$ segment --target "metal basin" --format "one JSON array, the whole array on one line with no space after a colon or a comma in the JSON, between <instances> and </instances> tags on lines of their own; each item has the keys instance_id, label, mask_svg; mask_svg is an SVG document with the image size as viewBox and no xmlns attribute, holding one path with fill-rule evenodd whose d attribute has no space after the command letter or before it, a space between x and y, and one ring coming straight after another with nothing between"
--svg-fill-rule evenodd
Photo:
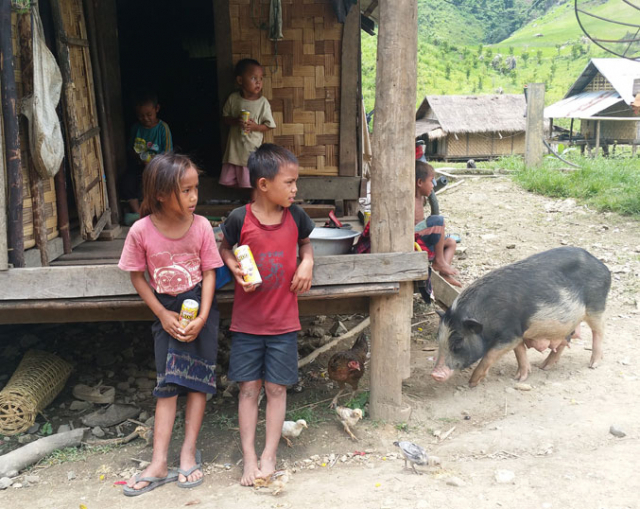
<instances>
[{"instance_id":1,"label":"metal basin","mask_svg":"<svg viewBox=\"0 0 640 509\"><path fill-rule=\"evenodd\" d=\"M348 229L341 229L316 227L311 233L309 238L314 249L314 256L323 256L349 253L356 237L360 236L360 232Z\"/></svg>"}]
</instances>

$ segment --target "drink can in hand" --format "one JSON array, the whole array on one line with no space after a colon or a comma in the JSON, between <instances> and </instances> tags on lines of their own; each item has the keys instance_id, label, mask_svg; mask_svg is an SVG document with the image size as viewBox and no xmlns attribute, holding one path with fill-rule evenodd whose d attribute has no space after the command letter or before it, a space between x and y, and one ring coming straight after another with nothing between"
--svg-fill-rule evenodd
<instances>
[{"instance_id":1,"label":"drink can in hand","mask_svg":"<svg viewBox=\"0 0 640 509\"><path fill-rule=\"evenodd\" d=\"M190 322L196 318L199 310L199 304L197 301L190 299L185 299L182 304L179 320L180 325L184 330Z\"/></svg>"},{"instance_id":2,"label":"drink can in hand","mask_svg":"<svg viewBox=\"0 0 640 509\"><path fill-rule=\"evenodd\" d=\"M245 123L249 121L250 117L250 111L246 110L242 110L241 113L241 120ZM243 129L243 134L247 135L248 133L249 132Z\"/></svg>"},{"instance_id":3,"label":"drink can in hand","mask_svg":"<svg viewBox=\"0 0 640 509\"><path fill-rule=\"evenodd\" d=\"M262 279L250 248L248 245L243 245L238 247L234 250L234 254L238 262L243 273L243 278L245 282L254 284L255 286L262 284Z\"/></svg>"}]
</instances>

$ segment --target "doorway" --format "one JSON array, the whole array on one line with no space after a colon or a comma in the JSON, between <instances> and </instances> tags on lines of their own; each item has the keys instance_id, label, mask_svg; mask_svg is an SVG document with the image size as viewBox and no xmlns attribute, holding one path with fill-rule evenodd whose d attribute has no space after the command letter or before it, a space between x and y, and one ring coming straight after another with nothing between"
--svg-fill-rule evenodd
<instances>
[{"instance_id":1,"label":"doorway","mask_svg":"<svg viewBox=\"0 0 640 509\"><path fill-rule=\"evenodd\" d=\"M190 155L208 176L219 177L222 155L221 150L217 76L213 5L212 0L193 0L187 3L177 2L173 0L117 0L119 48L124 115L127 132L136 120L134 108L136 96L144 91L157 93L160 106L159 118L167 122L171 130L175 150Z\"/></svg>"}]
</instances>

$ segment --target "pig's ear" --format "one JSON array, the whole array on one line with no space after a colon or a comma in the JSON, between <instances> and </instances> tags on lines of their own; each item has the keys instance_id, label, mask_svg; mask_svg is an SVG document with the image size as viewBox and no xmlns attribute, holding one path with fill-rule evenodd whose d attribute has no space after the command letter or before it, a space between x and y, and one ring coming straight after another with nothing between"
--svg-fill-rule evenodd
<instances>
[{"instance_id":1,"label":"pig's ear","mask_svg":"<svg viewBox=\"0 0 640 509\"><path fill-rule=\"evenodd\" d=\"M434 310L439 317L442 318L444 317L445 313L438 308L439 307L434 306Z\"/></svg>"},{"instance_id":2,"label":"pig's ear","mask_svg":"<svg viewBox=\"0 0 640 509\"><path fill-rule=\"evenodd\" d=\"M465 319L463 322L463 326L468 330L476 334L480 334L481 333L483 329L483 325L481 323L474 319Z\"/></svg>"}]
</instances>

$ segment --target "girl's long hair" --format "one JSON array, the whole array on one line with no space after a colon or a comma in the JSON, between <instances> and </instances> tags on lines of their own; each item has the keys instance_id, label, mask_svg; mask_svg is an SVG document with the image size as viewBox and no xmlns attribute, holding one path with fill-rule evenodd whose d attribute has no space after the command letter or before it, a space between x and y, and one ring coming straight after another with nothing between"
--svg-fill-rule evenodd
<instances>
[{"instance_id":1,"label":"girl's long hair","mask_svg":"<svg viewBox=\"0 0 640 509\"><path fill-rule=\"evenodd\" d=\"M173 194L180 204L180 181L186 172L188 168L192 167L200 174L201 172L188 156L172 152L168 152L156 156L149 162L143 173L143 200L140 209L140 216L143 217L153 214L158 215L162 213L162 203L159 198L168 198Z\"/></svg>"}]
</instances>

